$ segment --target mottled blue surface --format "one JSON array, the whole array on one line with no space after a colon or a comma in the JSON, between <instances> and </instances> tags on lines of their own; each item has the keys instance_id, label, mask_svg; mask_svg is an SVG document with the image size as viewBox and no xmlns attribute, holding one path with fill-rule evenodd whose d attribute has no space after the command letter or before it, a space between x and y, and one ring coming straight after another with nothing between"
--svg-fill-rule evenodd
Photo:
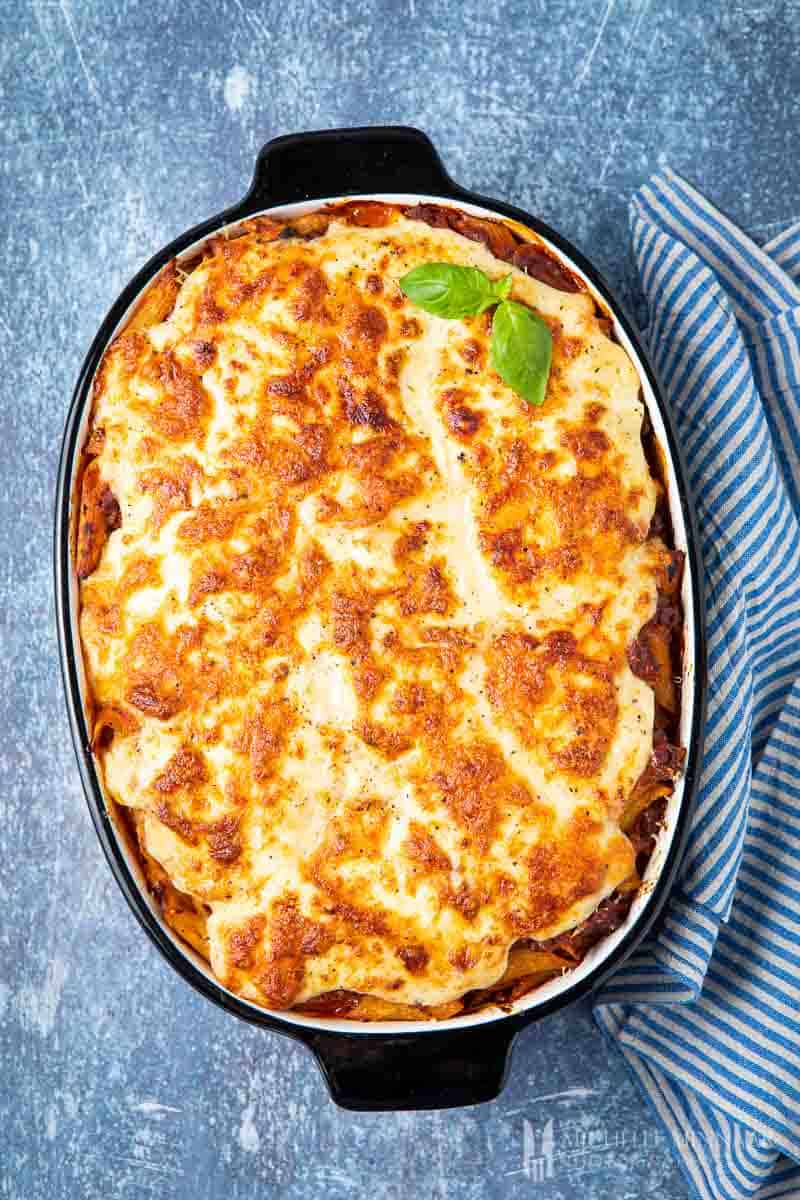
<instances>
[{"instance_id":1,"label":"mottled blue surface","mask_svg":"<svg viewBox=\"0 0 800 1200\"><path fill-rule=\"evenodd\" d=\"M627 298L633 298L627 243L627 198L665 158L751 231L765 238L800 217L800 157L797 153L800 13L797 3L703 3L619 0L596 4L473 0L468 3L310 0L92 4L78 0L0 4L0 241L5 285L0 292L3 464L0 479L0 661L2 665L0 791L0 1196L27 1200L156 1196L178 1200L267 1196L483 1200L487 1197L683 1198L687 1190L658 1127L583 1003L528 1030L520 1039L508 1088L500 1101L478 1109L439 1114L353 1115L335 1109L307 1052L289 1041L240 1024L195 995L173 975L140 933L103 861L85 807L69 740L54 649L50 570L51 501L62 422L79 363L104 312L130 274L154 249L244 192L258 146L273 135L299 129L392 121L418 125L431 135L458 181L538 213L583 247Z\"/></svg>"}]
</instances>

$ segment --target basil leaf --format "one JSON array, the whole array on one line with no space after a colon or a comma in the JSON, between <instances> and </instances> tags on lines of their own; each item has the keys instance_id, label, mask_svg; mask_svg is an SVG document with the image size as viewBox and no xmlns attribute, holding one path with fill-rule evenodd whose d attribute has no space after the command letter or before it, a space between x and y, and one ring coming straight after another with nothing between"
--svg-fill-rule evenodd
<instances>
[{"instance_id":1,"label":"basil leaf","mask_svg":"<svg viewBox=\"0 0 800 1200\"><path fill-rule=\"evenodd\" d=\"M425 263L407 273L399 282L400 289L415 304L428 312L441 317L454 318L477 315L506 298L510 292L512 280L511 273L498 281L493 281L479 269L441 262Z\"/></svg>"},{"instance_id":2,"label":"basil leaf","mask_svg":"<svg viewBox=\"0 0 800 1200\"><path fill-rule=\"evenodd\" d=\"M552 337L548 326L533 310L518 302L503 300L493 316L491 347L491 364L506 384L532 405L539 406L544 402L552 355Z\"/></svg>"}]
</instances>

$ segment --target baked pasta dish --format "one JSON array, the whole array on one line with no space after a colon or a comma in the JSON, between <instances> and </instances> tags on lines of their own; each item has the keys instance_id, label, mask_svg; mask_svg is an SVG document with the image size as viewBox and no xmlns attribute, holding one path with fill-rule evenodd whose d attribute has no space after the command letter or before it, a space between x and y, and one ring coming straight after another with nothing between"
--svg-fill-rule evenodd
<instances>
[{"instance_id":1,"label":"baked pasta dish","mask_svg":"<svg viewBox=\"0 0 800 1200\"><path fill-rule=\"evenodd\" d=\"M648 429L637 372L584 283L523 229L440 206L348 202L289 221L254 218L162 272L107 350L97 375L80 481L75 558L94 750L109 807L122 816L164 919L232 992L265 1008L368 1019L444 1018L514 999L579 963L590 947L622 923L637 891L683 757L677 744L681 554L674 550L657 448ZM399 285L409 272L431 263L473 268L547 328L553 350L542 404L529 404L496 371L491 350L492 309L448 319L417 305Z\"/></svg>"}]
</instances>

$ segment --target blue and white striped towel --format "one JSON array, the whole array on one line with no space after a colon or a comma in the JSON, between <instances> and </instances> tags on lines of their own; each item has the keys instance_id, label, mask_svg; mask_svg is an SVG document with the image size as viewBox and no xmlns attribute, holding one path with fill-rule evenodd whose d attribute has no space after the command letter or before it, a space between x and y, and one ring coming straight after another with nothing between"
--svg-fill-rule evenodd
<instances>
[{"instance_id":1,"label":"blue and white striped towel","mask_svg":"<svg viewBox=\"0 0 800 1200\"><path fill-rule=\"evenodd\" d=\"M697 805L681 875L658 932L618 973L597 999L596 1020L621 1052L666 1127L693 1195L704 1199L800 1197L800 224L760 249L677 175L665 169L635 196L631 208L633 244L650 319L645 336L677 423L695 496L706 576L709 692L706 743Z\"/></svg>"}]
</instances>

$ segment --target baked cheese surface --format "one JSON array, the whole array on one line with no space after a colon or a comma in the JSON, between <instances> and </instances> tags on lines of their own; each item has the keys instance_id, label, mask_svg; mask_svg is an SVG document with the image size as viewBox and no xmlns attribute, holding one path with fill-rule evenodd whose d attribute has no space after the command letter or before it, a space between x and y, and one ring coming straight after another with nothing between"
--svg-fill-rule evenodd
<instances>
[{"instance_id":1,"label":"baked cheese surface","mask_svg":"<svg viewBox=\"0 0 800 1200\"><path fill-rule=\"evenodd\" d=\"M658 492L642 450L639 377L622 348L609 339L589 294L560 292L499 261L481 244L398 214L387 226L365 227L337 218L316 238L276 237L277 225L256 220L237 238L220 238L175 288L177 299L166 319L133 321L108 349L95 386L90 465L119 505L119 517L81 589L81 637L98 719L114 731L98 748L106 790L113 801L137 810L144 847L177 887L207 905L210 960L217 977L235 992L277 1010L340 988L407 1004L440 1005L500 979L515 941L548 938L576 925L634 871L634 851L618 825L622 807L652 753L654 693L628 666L626 650L653 611L668 552L648 532ZM494 278L513 272L513 298L536 309L553 332L553 363L545 404L533 409L505 385L489 364L490 315L451 321L427 314L402 296L397 281L411 268L432 260L477 266Z\"/></svg>"}]
</instances>

